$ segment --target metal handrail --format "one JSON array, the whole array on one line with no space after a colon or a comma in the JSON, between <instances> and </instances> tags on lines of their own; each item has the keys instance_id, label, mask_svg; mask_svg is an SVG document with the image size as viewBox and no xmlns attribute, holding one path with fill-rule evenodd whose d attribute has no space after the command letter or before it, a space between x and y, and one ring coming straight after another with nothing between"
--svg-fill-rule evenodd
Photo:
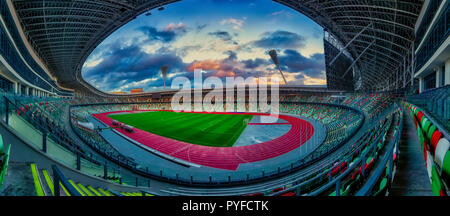
<instances>
[{"instance_id":1,"label":"metal handrail","mask_svg":"<svg viewBox=\"0 0 450 216\"><path fill-rule=\"evenodd\" d=\"M75 147L77 148L73 148L73 146L70 146L66 144L58 137L52 133L51 133L38 122L34 119L32 118L30 113L28 112L23 112L24 114L27 118L22 117L24 116L17 115L22 118L23 118L28 122L33 123L33 127L34 127L44 134L41 135L47 135L56 140L58 144L63 146L67 148L73 152L74 154L78 154L82 155L85 159L95 164L101 164L99 161L91 157L80 151L81 148L77 145ZM3 96L5 100L7 108L10 103L12 105L14 109L19 110L20 110L20 107L16 104L14 103L5 96ZM7 116L10 113L6 113ZM14 110L9 110L12 111ZM38 128L35 127L37 126Z\"/></svg>"},{"instance_id":2,"label":"metal handrail","mask_svg":"<svg viewBox=\"0 0 450 216\"><path fill-rule=\"evenodd\" d=\"M405 102L413 105L419 108L425 116L426 117L431 121L442 134L446 139L450 140L450 132L434 119L434 117L428 113L425 109L419 106L415 105L415 104L408 101Z\"/></svg>"},{"instance_id":3,"label":"metal handrail","mask_svg":"<svg viewBox=\"0 0 450 216\"><path fill-rule=\"evenodd\" d=\"M395 148L397 154L398 150L400 137L403 126L402 121L403 123L403 116L402 114L398 122L400 122L399 126L394 135L394 139L391 140L387 148L387 152L383 158L382 161L374 171L374 174L368 179L366 183L356 194L356 196L365 196L369 194L369 193L375 185L378 180L385 169L387 163L389 163L389 175L392 175L393 163L393 156L394 152L393 149ZM392 176L389 176L389 181L391 181Z\"/></svg>"},{"instance_id":4,"label":"metal handrail","mask_svg":"<svg viewBox=\"0 0 450 216\"><path fill-rule=\"evenodd\" d=\"M61 183L71 196L82 196L73 186L67 179L59 169L56 165L52 165L52 169L54 178L54 190L55 196L60 196L60 184L58 183Z\"/></svg>"}]
</instances>

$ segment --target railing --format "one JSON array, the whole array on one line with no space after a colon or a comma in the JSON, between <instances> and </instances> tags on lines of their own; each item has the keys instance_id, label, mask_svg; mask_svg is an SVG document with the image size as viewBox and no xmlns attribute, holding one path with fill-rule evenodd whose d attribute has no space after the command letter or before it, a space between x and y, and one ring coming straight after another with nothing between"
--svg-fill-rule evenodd
<instances>
[{"instance_id":1,"label":"railing","mask_svg":"<svg viewBox=\"0 0 450 216\"><path fill-rule=\"evenodd\" d=\"M446 85L446 86L429 90L417 95L406 96L407 101L411 103L424 109L429 117L433 117L429 120L438 126L441 125L445 128L440 129L448 134L449 134L450 128L450 85Z\"/></svg>"},{"instance_id":2,"label":"railing","mask_svg":"<svg viewBox=\"0 0 450 216\"><path fill-rule=\"evenodd\" d=\"M387 187L389 191L393 177L392 172L393 172L394 160L394 151L397 156L399 151L399 146L401 138L401 134L403 129L403 116L404 115L400 114L399 125L395 132L394 136L392 140L390 140L389 144L386 149L386 153L378 166L374 171L374 174L368 179L366 183L356 194L358 196L369 196L373 188L380 178L382 174L385 170L386 166L388 166L388 183Z\"/></svg>"},{"instance_id":3,"label":"railing","mask_svg":"<svg viewBox=\"0 0 450 216\"><path fill-rule=\"evenodd\" d=\"M29 131L16 131L20 134L25 137L34 145L39 148L42 152L47 154L61 162L69 166L93 175L102 176L106 179L111 178L116 178L116 175L120 175L120 171L112 164L95 157L79 146L72 142L71 144L67 143L59 137L40 122L34 119L31 112L24 112L20 111L21 105L12 102L8 97L4 96L0 98L0 115L2 120L8 125L14 129L26 129ZM19 122L25 126L25 127L14 128Z\"/></svg>"},{"instance_id":4,"label":"railing","mask_svg":"<svg viewBox=\"0 0 450 216\"><path fill-rule=\"evenodd\" d=\"M348 174L358 167L361 167L362 174L360 175L365 176L365 164L367 156L371 151L377 154L376 150L377 144L383 136L379 135L374 142L369 146L360 145L354 152L359 152L360 154L359 158L350 166L350 157L345 157L334 165L311 178L306 180L299 180L297 185L288 188L269 195L276 196L285 194L289 192L295 192L296 195L301 195L302 189L304 190L314 182L323 179L323 176L328 176L329 180L328 183L308 193L303 194L309 196L315 196L319 195L333 187L335 187L337 196L340 196L341 185L342 179L348 176ZM398 152L398 144L400 140L401 126L399 127L394 138L387 147L386 153L381 163L374 172L374 174L369 179L366 184L356 195L369 195L369 193L379 178L383 170L382 170L388 162L392 164L393 160L392 153L395 145L395 151ZM338 169L341 174L336 177L332 178L332 170ZM341 167L343 163L346 163L348 167L341 173ZM389 178L392 179L392 165L390 165ZM364 147L370 150L368 151L363 151ZM392 118L390 120L392 123Z\"/></svg>"},{"instance_id":5,"label":"railing","mask_svg":"<svg viewBox=\"0 0 450 216\"><path fill-rule=\"evenodd\" d=\"M53 183L54 189L54 195L56 196L60 196L60 183L61 183L71 196L82 196L72 185L62 173L56 165L52 165L52 169L54 178L54 185Z\"/></svg>"}]
</instances>

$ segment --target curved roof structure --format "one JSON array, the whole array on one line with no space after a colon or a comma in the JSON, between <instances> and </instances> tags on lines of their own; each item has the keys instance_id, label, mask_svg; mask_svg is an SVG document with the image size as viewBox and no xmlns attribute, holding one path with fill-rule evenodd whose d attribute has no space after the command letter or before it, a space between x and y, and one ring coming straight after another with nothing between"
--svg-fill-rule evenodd
<instances>
[{"instance_id":1,"label":"curved roof structure","mask_svg":"<svg viewBox=\"0 0 450 216\"><path fill-rule=\"evenodd\" d=\"M300 12L311 18L333 35L342 43L355 60L353 64L357 69L355 75L361 89L372 90L385 90L398 88L400 82L405 80L403 73L405 66L410 64L409 56L413 45L414 37L414 27L422 7L424 0L375 0L371 1L357 0L274 0ZM91 91L103 94L83 80L81 76L81 70L85 61L92 51L110 34L139 15L150 10L179 0L105 0L101 1L85 0L54 0L50 1L38 0L7 0L13 4L25 36L50 71L58 79L58 84L64 87L78 90L87 88Z\"/></svg>"}]
</instances>

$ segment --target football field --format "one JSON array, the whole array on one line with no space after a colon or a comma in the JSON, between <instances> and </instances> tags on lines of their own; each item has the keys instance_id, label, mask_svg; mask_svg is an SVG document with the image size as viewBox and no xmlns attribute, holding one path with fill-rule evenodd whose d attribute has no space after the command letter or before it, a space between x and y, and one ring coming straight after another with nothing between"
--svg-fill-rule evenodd
<instances>
[{"instance_id":1,"label":"football field","mask_svg":"<svg viewBox=\"0 0 450 216\"><path fill-rule=\"evenodd\" d=\"M128 114L109 115L109 117L120 122L151 133L173 139L199 145L219 147L231 147L236 141L252 118L252 115L215 114L201 113L189 113L177 112L158 111L154 112L148 112Z\"/></svg>"}]
</instances>

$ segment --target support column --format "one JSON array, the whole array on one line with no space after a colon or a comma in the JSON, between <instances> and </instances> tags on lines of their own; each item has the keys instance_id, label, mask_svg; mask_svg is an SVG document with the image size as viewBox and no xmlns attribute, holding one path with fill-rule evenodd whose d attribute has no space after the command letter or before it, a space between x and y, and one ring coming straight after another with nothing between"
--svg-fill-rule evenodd
<instances>
[{"instance_id":1,"label":"support column","mask_svg":"<svg viewBox=\"0 0 450 216\"><path fill-rule=\"evenodd\" d=\"M434 69L436 74L436 88L437 88L441 87L442 81L441 82L442 78L442 72L443 74L442 68L443 67L439 66Z\"/></svg>"},{"instance_id":2,"label":"support column","mask_svg":"<svg viewBox=\"0 0 450 216\"><path fill-rule=\"evenodd\" d=\"M424 89L424 78L419 78L419 93L422 93Z\"/></svg>"},{"instance_id":3,"label":"support column","mask_svg":"<svg viewBox=\"0 0 450 216\"><path fill-rule=\"evenodd\" d=\"M445 73L444 71L445 84L443 85L450 85L450 59L447 59L446 63L445 61Z\"/></svg>"}]
</instances>

